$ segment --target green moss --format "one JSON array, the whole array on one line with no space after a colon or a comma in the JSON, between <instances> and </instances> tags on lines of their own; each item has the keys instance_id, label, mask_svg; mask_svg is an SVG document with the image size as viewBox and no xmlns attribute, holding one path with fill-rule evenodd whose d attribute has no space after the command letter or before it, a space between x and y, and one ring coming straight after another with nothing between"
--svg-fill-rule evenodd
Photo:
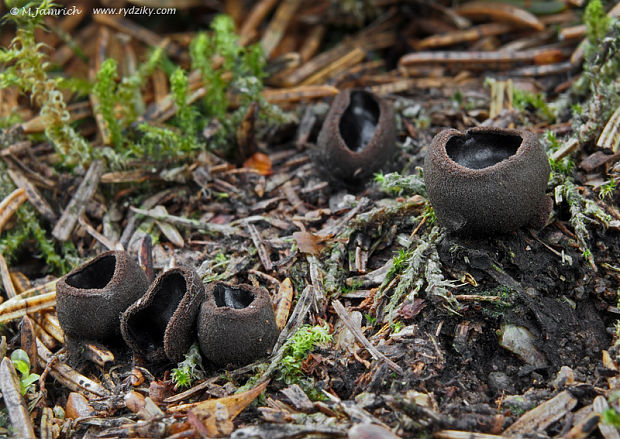
<instances>
[{"instance_id":1,"label":"green moss","mask_svg":"<svg viewBox=\"0 0 620 439\"><path fill-rule=\"evenodd\" d=\"M302 370L302 364L312 350L318 346L331 342L332 337L329 333L329 326L326 322L324 326L316 325L317 326L305 325L301 326L293 336L288 340L284 356L278 365L280 375L278 379L288 385L296 383L313 399L322 399L321 393L314 387L312 379L305 376Z\"/></svg>"},{"instance_id":2,"label":"green moss","mask_svg":"<svg viewBox=\"0 0 620 439\"><path fill-rule=\"evenodd\" d=\"M550 122L554 121L556 117L552 109L548 106L544 93L534 93L516 88L513 88L513 104L515 108L523 111L529 108L535 110L536 114L543 119Z\"/></svg>"},{"instance_id":3,"label":"green moss","mask_svg":"<svg viewBox=\"0 0 620 439\"><path fill-rule=\"evenodd\" d=\"M91 161L91 150L90 146L69 124L70 117L56 79L50 78L47 73L48 64L43 49L43 44L35 42L34 30L43 25L44 14L37 14L36 18L25 14L10 15L6 14L5 19L14 21L18 29L16 35L8 49L0 49L0 64L5 68L0 73L0 87L16 86L22 92L28 95L34 103L40 107L40 115L45 129L45 133L63 159L63 164L67 166L84 165ZM46 0L28 3L25 7L38 8L42 10L49 10L54 4Z\"/></svg>"},{"instance_id":4,"label":"green moss","mask_svg":"<svg viewBox=\"0 0 620 439\"><path fill-rule=\"evenodd\" d=\"M177 368L172 369L171 374L171 378L176 387L180 389L190 387L193 381L204 378L204 371L202 363L202 358L197 344L194 343L185 355L185 359L178 364Z\"/></svg>"},{"instance_id":5,"label":"green moss","mask_svg":"<svg viewBox=\"0 0 620 439\"><path fill-rule=\"evenodd\" d=\"M98 110L102 116L111 135L111 141L114 146L120 147L122 142L121 129L120 125L114 114L116 102L116 80L118 75L117 70L117 64L116 60L109 58L104 61L96 75L96 82L93 88L93 92L97 98L98 102Z\"/></svg>"},{"instance_id":6,"label":"green moss","mask_svg":"<svg viewBox=\"0 0 620 439\"><path fill-rule=\"evenodd\" d=\"M587 34L589 42L594 46L595 46L603 39L609 28L610 23L610 19L606 14L601 0L590 0L586 8L584 15L584 23L587 28Z\"/></svg>"},{"instance_id":7,"label":"green moss","mask_svg":"<svg viewBox=\"0 0 620 439\"><path fill-rule=\"evenodd\" d=\"M427 195L421 169L418 168L417 173L411 175L403 176L396 172L386 174L380 173L375 174L374 179L379 186L380 190L388 194L399 196L408 195L413 195L417 194L426 197Z\"/></svg>"},{"instance_id":8,"label":"green moss","mask_svg":"<svg viewBox=\"0 0 620 439\"><path fill-rule=\"evenodd\" d=\"M601 200L608 199L612 199L614 193L616 189L616 183L614 178L612 177L609 181L601 186L600 185L599 193L599 197Z\"/></svg>"},{"instance_id":9,"label":"green moss","mask_svg":"<svg viewBox=\"0 0 620 439\"><path fill-rule=\"evenodd\" d=\"M262 96L265 59L259 44L245 48L239 44L239 39L234 30L234 23L228 15L218 15L212 21L210 34L200 33L192 41L189 48L192 68L200 71L207 92L204 99L204 110L207 120L216 119L221 126L209 141L208 147L230 156L233 152L237 131L250 106L254 103L258 104L260 118L269 121L283 121L283 115L277 107L266 102ZM238 109L231 113L226 113L231 103L232 98Z\"/></svg>"},{"instance_id":10,"label":"green moss","mask_svg":"<svg viewBox=\"0 0 620 439\"><path fill-rule=\"evenodd\" d=\"M179 140L179 146L183 152L191 152L199 147L197 140L198 126L197 122L198 112L195 107L188 105L187 101L188 97L189 85L188 79L183 69L179 68L174 71L170 78L171 89L175 99L175 104L177 108L176 121L179 127L184 134Z\"/></svg>"}]
</instances>

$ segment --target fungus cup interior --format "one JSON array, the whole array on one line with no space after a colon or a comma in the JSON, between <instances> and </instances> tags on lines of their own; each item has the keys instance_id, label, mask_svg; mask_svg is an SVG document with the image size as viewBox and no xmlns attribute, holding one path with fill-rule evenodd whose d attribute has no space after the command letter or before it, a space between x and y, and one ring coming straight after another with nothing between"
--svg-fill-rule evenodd
<instances>
[{"instance_id":1,"label":"fungus cup interior","mask_svg":"<svg viewBox=\"0 0 620 439\"><path fill-rule=\"evenodd\" d=\"M350 94L350 101L348 106L341 118L339 124L339 131L347 147L352 151L356 152L365 148L374 135L378 124L380 113L379 105L369 93L362 91L355 91Z\"/></svg>"},{"instance_id":2,"label":"fungus cup interior","mask_svg":"<svg viewBox=\"0 0 620 439\"><path fill-rule=\"evenodd\" d=\"M254 295L249 291L243 289L233 288L221 284L217 284L214 290L214 294L215 302L217 307L227 307L235 309L242 309L247 307L254 301Z\"/></svg>"},{"instance_id":3,"label":"fungus cup interior","mask_svg":"<svg viewBox=\"0 0 620 439\"><path fill-rule=\"evenodd\" d=\"M85 267L79 271L67 277L66 283L72 287L82 289L102 289L110 282L114 274L116 266L116 257L113 255L109 255L101 258Z\"/></svg>"},{"instance_id":4,"label":"fungus cup interior","mask_svg":"<svg viewBox=\"0 0 620 439\"><path fill-rule=\"evenodd\" d=\"M446 144L446 151L449 157L455 162L460 165L470 169L483 169L494 165L508 158L516 153L523 140L521 136L509 134L483 133L469 133L464 135L451 137Z\"/></svg>"},{"instance_id":5,"label":"fungus cup interior","mask_svg":"<svg viewBox=\"0 0 620 439\"><path fill-rule=\"evenodd\" d=\"M182 299L186 291L186 282L183 276L179 273L174 272L162 278L157 286L157 290L150 305L136 312L127 322L129 330L136 342L144 346L146 351L151 351L162 345L166 327Z\"/></svg>"}]
</instances>

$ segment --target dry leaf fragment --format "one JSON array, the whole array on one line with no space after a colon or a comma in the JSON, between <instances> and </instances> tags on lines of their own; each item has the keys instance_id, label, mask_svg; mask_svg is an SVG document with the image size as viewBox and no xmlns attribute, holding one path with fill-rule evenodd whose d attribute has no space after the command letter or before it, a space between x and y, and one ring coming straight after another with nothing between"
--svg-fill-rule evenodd
<instances>
[{"instance_id":1,"label":"dry leaf fragment","mask_svg":"<svg viewBox=\"0 0 620 439\"><path fill-rule=\"evenodd\" d=\"M266 176L273 174L272 167L272 162L270 158L265 153L256 152L248 159L243 163L243 167L256 170L259 175Z\"/></svg>"},{"instance_id":2,"label":"dry leaf fragment","mask_svg":"<svg viewBox=\"0 0 620 439\"><path fill-rule=\"evenodd\" d=\"M292 234L297 246L301 252L318 256L322 248L321 244L326 240L326 238L317 236L309 232L296 232Z\"/></svg>"},{"instance_id":3,"label":"dry leaf fragment","mask_svg":"<svg viewBox=\"0 0 620 439\"><path fill-rule=\"evenodd\" d=\"M141 394L137 392L132 390L132 391L128 392L124 397L125 406L133 413L137 413L144 408L146 404L145 397Z\"/></svg>"},{"instance_id":4,"label":"dry leaf fragment","mask_svg":"<svg viewBox=\"0 0 620 439\"><path fill-rule=\"evenodd\" d=\"M0 387L5 404L7 410L14 430L14 437L24 438L36 438L28 409L21 393L16 371L11 360L5 356L0 366Z\"/></svg>"},{"instance_id":5,"label":"dry leaf fragment","mask_svg":"<svg viewBox=\"0 0 620 439\"><path fill-rule=\"evenodd\" d=\"M278 293L278 300L275 311L275 323L279 330L282 330L286 324L289 314L292 301L294 295L294 291L291 280L287 277L280 285Z\"/></svg>"},{"instance_id":6,"label":"dry leaf fragment","mask_svg":"<svg viewBox=\"0 0 620 439\"><path fill-rule=\"evenodd\" d=\"M269 381L263 383L245 392L221 398L208 400L194 403L179 405L168 409L169 412L174 412L190 410L201 420L211 437L217 436L217 437L230 435L233 426L232 422L239 413L243 410L257 397L261 394L268 385Z\"/></svg>"},{"instance_id":7,"label":"dry leaf fragment","mask_svg":"<svg viewBox=\"0 0 620 439\"><path fill-rule=\"evenodd\" d=\"M71 392L68 397L65 409L65 416L70 419L75 419L83 417L90 416L95 412L93 408L85 397L79 393L75 392Z\"/></svg>"}]
</instances>

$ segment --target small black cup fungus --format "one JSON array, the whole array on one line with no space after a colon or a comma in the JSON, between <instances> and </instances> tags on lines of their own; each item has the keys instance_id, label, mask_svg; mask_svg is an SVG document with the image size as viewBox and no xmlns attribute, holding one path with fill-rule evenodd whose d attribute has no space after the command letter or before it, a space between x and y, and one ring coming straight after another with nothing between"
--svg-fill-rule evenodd
<instances>
[{"instance_id":1,"label":"small black cup fungus","mask_svg":"<svg viewBox=\"0 0 620 439\"><path fill-rule=\"evenodd\" d=\"M376 94L359 89L347 89L337 95L333 102L327 115L317 140L318 149L314 156L319 168L333 179L348 184L358 183L370 177L384 165L393 155L396 149L396 127L394 113L390 104Z\"/></svg>"},{"instance_id":2,"label":"small black cup fungus","mask_svg":"<svg viewBox=\"0 0 620 439\"><path fill-rule=\"evenodd\" d=\"M525 130L505 129L490 127L476 127L462 133L454 129L447 129L436 135L432 142L424 163L424 179L431 204L440 223L450 231L466 234L478 235L509 232L524 226L540 229L546 225L552 206L550 198L545 195L550 169L547 156L535 135Z\"/></svg>"},{"instance_id":3,"label":"small black cup fungus","mask_svg":"<svg viewBox=\"0 0 620 439\"><path fill-rule=\"evenodd\" d=\"M95 340L104 341L117 337L120 333L120 316L128 307L145 293L148 287L146 275L136 262L125 251L107 251L62 277L56 285L57 313L60 325L67 337L76 340Z\"/></svg>"},{"instance_id":4,"label":"small black cup fungus","mask_svg":"<svg viewBox=\"0 0 620 439\"><path fill-rule=\"evenodd\" d=\"M121 319L121 330L123 338L129 347L150 363L176 362L181 361L196 337L196 320L201 304L204 299L204 287L200 278L193 269L186 267L177 267L160 274L143 297L126 310Z\"/></svg>"},{"instance_id":5,"label":"small black cup fungus","mask_svg":"<svg viewBox=\"0 0 620 439\"><path fill-rule=\"evenodd\" d=\"M278 330L275 324L275 316L270 296L266 290L249 285L233 285L221 282L216 282L207 286L205 300L202 304L198 320L198 336L200 348L205 357L217 366L224 366L228 364L241 365L249 363L268 354L278 338Z\"/></svg>"}]
</instances>

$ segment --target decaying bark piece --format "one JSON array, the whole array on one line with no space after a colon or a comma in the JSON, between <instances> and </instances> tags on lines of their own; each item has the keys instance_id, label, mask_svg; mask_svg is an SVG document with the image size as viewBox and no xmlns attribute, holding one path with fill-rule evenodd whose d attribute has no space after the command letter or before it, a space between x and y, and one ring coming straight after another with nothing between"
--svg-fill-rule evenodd
<instances>
[{"instance_id":1,"label":"decaying bark piece","mask_svg":"<svg viewBox=\"0 0 620 439\"><path fill-rule=\"evenodd\" d=\"M36 438L31 418L20 390L19 381L14 366L10 359L5 357L0 365L0 385L5 404L8 411L12 426L15 433L14 437L18 437L22 439Z\"/></svg>"},{"instance_id":2,"label":"decaying bark piece","mask_svg":"<svg viewBox=\"0 0 620 439\"><path fill-rule=\"evenodd\" d=\"M68 240L74 227L80 216L84 211L87 203L95 192L103 171L103 163L100 161L94 161L91 165L82 182L58 221L55 226L52 232L53 236L60 241L64 241Z\"/></svg>"},{"instance_id":3,"label":"decaying bark piece","mask_svg":"<svg viewBox=\"0 0 620 439\"><path fill-rule=\"evenodd\" d=\"M560 419L576 406L578 400L567 391L563 391L556 396L524 414L502 433L505 436L520 436L535 431L544 430L552 424Z\"/></svg>"},{"instance_id":4,"label":"decaying bark piece","mask_svg":"<svg viewBox=\"0 0 620 439\"><path fill-rule=\"evenodd\" d=\"M41 195L34 185L19 171L15 169L9 169L7 172L15 184L20 188L24 190L28 200L42 216L51 222L55 222L57 219L56 215L49 204Z\"/></svg>"}]
</instances>

